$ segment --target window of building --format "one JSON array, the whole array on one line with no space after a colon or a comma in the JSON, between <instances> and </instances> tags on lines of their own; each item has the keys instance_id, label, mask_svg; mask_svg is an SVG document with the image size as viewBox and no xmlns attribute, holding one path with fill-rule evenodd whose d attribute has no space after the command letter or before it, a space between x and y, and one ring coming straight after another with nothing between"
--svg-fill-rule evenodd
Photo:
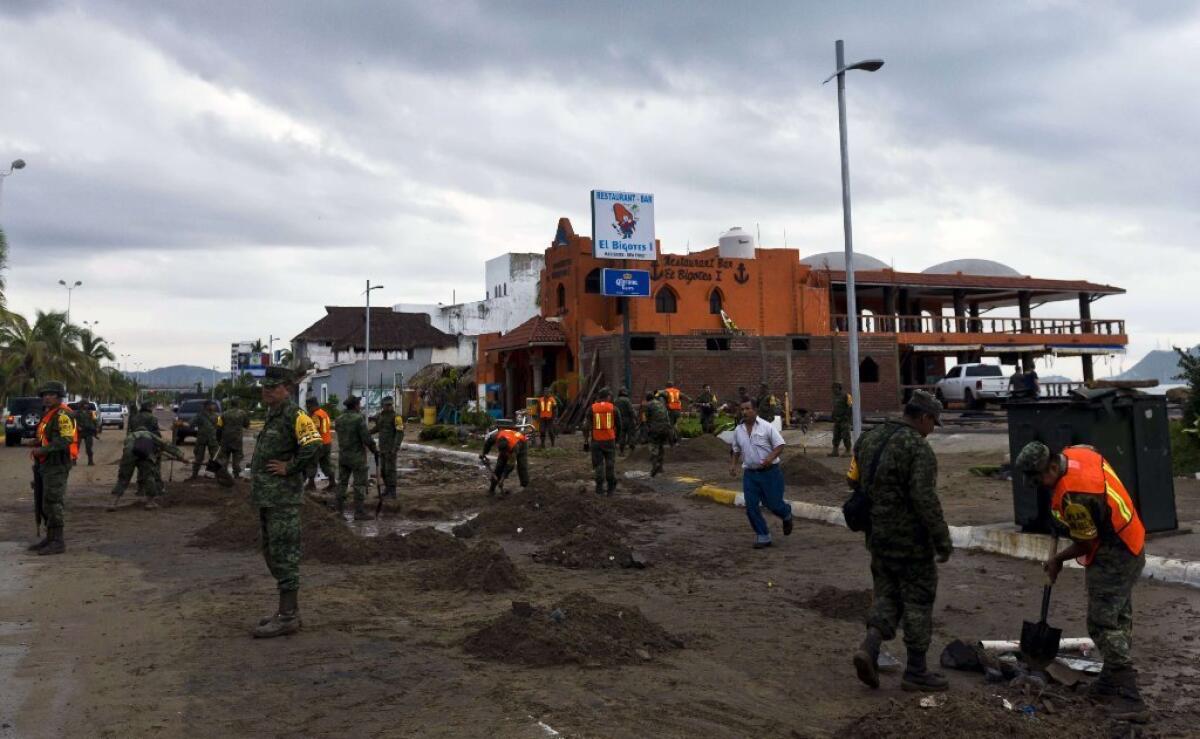
<instances>
[{"instance_id":1,"label":"window of building","mask_svg":"<svg viewBox=\"0 0 1200 739\"><path fill-rule=\"evenodd\" d=\"M791 346L793 351L801 352L809 350L809 346L810 340L807 338L793 337L791 340Z\"/></svg>"},{"instance_id":2,"label":"window of building","mask_svg":"<svg viewBox=\"0 0 1200 739\"><path fill-rule=\"evenodd\" d=\"M503 291L503 296L507 297L507 283L504 283L502 293Z\"/></svg>"},{"instance_id":3,"label":"window of building","mask_svg":"<svg viewBox=\"0 0 1200 739\"><path fill-rule=\"evenodd\" d=\"M718 288L714 288L709 295L709 308L710 314L719 315L723 308L723 297L720 290Z\"/></svg>"},{"instance_id":4,"label":"window of building","mask_svg":"<svg viewBox=\"0 0 1200 739\"><path fill-rule=\"evenodd\" d=\"M556 289L556 304L559 312L565 312L565 303L566 299L565 292L565 286L561 283L559 283Z\"/></svg>"},{"instance_id":5,"label":"window of building","mask_svg":"<svg viewBox=\"0 0 1200 739\"><path fill-rule=\"evenodd\" d=\"M859 376L860 383L879 383L879 368L877 363L872 358L868 357L860 361Z\"/></svg>"},{"instance_id":6,"label":"window of building","mask_svg":"<svg viewBox=\"0 0 1200 739\"><path fill-rule=\"evenodd\" d=\"M726 351L730 350L730 340L727 338L706 338L706 349L710 351Z\"/></svg>"},{"instance_id":7,"label":"window of building","mask_svg":"<svg viewBox=\"0 0 1200 739\"><path fill-rule=\"evenodd\" d=\"M598 268L589 272L586 277L584 287L585 293L592 294L599 294L602 292L601 285L601 270Z\"/></svg>"},{"instance_id":8,"label":"window of building","mask_svg":"<svg viewBox=\"0 0 1200 739\"><path fill-rule=\"evenodd\" d=\"M668 285L660 289L655 298L656 312L658 313L673 314L678 312L678 299L676 294Z\"/></svg>"},{"instance_id":9,"label":"window of building","mask_svg":"<svg viewBox=\"0 0 1200 739\"><path fill-rule=\"evenodd\" d=\"M320 387L319 396L321 404L325 404L329 402L329 392L328 385L323 383Z\"/></svg>"},{"instance_id":10,"label":"window of building","mask_svg":"<svg viewBox=\"0 0 1200 739\"><path fill-rule=\"evenodd\" d=\"M656 338L652 336L630 336L630 348L634 351L654 351L656 348Z\"/></svg>"}]
</instances>

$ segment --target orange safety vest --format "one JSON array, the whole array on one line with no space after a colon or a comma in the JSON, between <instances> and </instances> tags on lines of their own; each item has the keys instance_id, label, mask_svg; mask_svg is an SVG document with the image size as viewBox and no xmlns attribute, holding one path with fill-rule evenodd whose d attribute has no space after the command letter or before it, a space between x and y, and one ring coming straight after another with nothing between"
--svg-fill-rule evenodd
<instances>
[{"instance_id":1,"label":"orange safety vest","mask_svg":"<svg viewBox=\"0 0 1200 739\"><path fill-rule=\"evenodd\" d=\"M502 429L497 434L497 444L501 441L506 442L508 450L514 450L517 444L526 441L526 437L520 432L510 429Z\"/></svg>"},{"instance_id":2,"label":"orange safety vest","mask_svg":"<svg viewBox=\"0 0 1200 739\"><path fill-rule=\"evenodd\" d=\"M538 397L539 415L540 419L549 419L553 418L554 410L557 404L557 399L553 396Z\"/></svg>"},{"instance_id":3,"label":"orange safety vest","mask_svg":"<svg viewBox=\"0 0 1200 739\"><path fill-rule=\"evenodd\" d=\"M1146 532L1129 494L1108 462L1096 451L1088 447L1076 446L1064 449L1062 453L1067 458L1067 471L1055 486L1050 506L1052 514L1058 522L1068 523L1063 501L1067 494L1083 494L1105 496L1110 513L1110 522L1113 530L1134 556L1143 553ZM1098 538L1092 551L1079 559L1080 564L1086 567L1092 563L1099 543Z\"/></svg>"},{"instance_id":4,"label":"orange safety vest","mask_svg":"<svg viewBox=\"0 0 1200 739\"><path fill-rule=\"evenodd\" d=\"M592 438L597 441L612 441L616 440L615 417L615 407L611 402L599 401L591 405L592 421Z\"/></svg>"},{"instance_id":5,"label":"orange safety vest","mask_svg":"<svg viewBox=\"0 0 1200 739\"><path fill-rule=\"evenodd\" d=\"M665 390L668 399L667 406L668 410L682 410L682 405L680 399L680 390L674 387L670 387Z\"/></svg>"},{"instance_id":6,"label":"orange safety vest","mask_svg":"<svg viewBox=\"0 0 1200 739\"><path fill-rule=\"evenodd\" d=\"M61 410L71 415L69 408L64 404L60 404L60 406L50 409L42 418L37 428L36 437L40 446L44 447L49 445L49 441L46 433L46 426L55 415ZM73 462L78 458L79 448L79 436L78 427L76 424L74 431L72 442L69 448L70 454L70 458Z\"/></svg>"},{"instance_id":7,"label":"orange safety vest","mask_svg":"<svg viewBox=\"0 0 1200 739\"><path fill-rule=\"evenodd\" d=\"M319 408L311 414L322 440L322 444L327 445L332 444L332 426L330 418L327 412L323 408Z\"/></svg>"}]
</instances>

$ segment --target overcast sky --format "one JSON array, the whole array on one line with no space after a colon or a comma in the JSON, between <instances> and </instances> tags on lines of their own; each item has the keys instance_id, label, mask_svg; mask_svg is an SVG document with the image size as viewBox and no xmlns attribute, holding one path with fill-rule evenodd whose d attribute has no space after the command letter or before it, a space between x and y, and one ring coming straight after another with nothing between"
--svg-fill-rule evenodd
<instances>
[{"instance_id":1,"label":"overcast sky","mask_svg":"<svg viewBox=\"0 0 1200 739\"><path fill-rule=\"evenodd\" d=\"M819 84L833 69L833 39L845 38L848 58L883 57L887 65L876 74L853 73L848 92L856 246L904 271L959 257L994 258L1030 275L1118 284L1130 294L1097 302L1094 317L1127 319L1132 342L1126 367L1149 349L1200 341L1195 298L1200 281L1199 229L1200 7L1191 2L769 3L747 2L467 2L170 0L2 0L0 15L0 161L23 156L29 167L4 180L1 219L10 240L9 305L22 312L67 306L60 279L85 282L73 295L73 319L99 321L99 331L148 368L176 362L227 367L229 342L273 335L289 338L322 315L324 304L359 304L365 278L387 286L372 297L382 303L483 298L483 260L506 251L542 251L563 215L586 233L590 188L655 192L657 232L667 252L709 247L728 226L760 227L764 245L797 247L805 254L842 248L835 88ZM1042 307L1042 316L1076 316L1075 304ZM1077 374L1078 360L1060 360L1051 370Z\"/></svg>"}]
</instances>

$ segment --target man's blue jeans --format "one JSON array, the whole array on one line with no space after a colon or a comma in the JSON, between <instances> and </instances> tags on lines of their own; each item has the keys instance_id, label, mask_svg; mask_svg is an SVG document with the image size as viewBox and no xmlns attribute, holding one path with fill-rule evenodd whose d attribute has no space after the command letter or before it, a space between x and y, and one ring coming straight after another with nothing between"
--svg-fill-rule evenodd
<instances>
[{"instance_id":1,"label":"man's blue jeans","mask_svg":"<svg viewBox=\"0 0 1200 739\"><path fill-rule=\"evenodd\" d=\"M771 540L770 531L759 505L765 505L767 509L784 521L791 520L792 514L790 506L784 502L784 479L780 465L775 464L764 470L743 469L743 490L747 516L756 535L756 542L768 544Z\"/></svg>"}]
</instances>

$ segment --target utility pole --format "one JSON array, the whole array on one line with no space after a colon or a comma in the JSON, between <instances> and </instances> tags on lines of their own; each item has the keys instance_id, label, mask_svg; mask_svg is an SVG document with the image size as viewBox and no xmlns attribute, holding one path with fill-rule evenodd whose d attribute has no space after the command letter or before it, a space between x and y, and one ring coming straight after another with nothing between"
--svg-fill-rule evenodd
<instances>
[{"instance_id":1,"label":"utility pole","mask_svg":"<svg viewBox=\"0 0 1200 739\"><path fill-rule=\"evenodd\" d=\"M370 326L371 322L370 305L370 294L372 290L383 289L382 284L372 287L369 278L366 282L365 296L366 294L365 333L364 401L363 399L364 411L364 416L369 418L369 407L370 399L369 384L370 374L369 370L370 354Z\"/></svg>"}]
</instances>

